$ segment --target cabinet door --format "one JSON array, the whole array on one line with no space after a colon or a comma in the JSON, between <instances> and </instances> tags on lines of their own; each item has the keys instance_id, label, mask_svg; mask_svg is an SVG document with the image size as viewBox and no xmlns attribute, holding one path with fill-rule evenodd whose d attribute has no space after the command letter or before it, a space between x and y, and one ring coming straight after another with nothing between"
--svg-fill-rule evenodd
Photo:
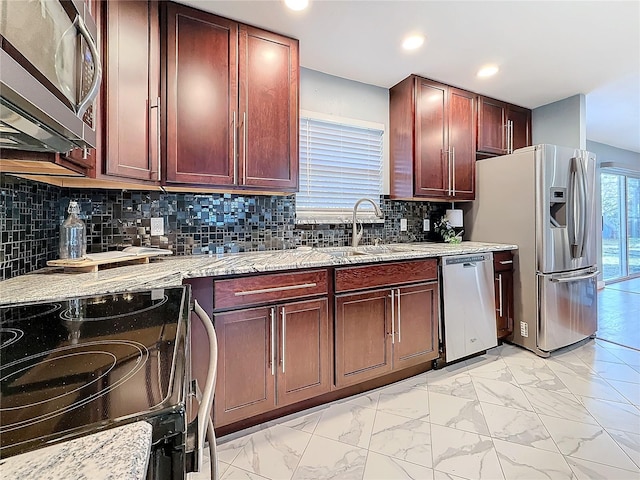
<instances>
[{"instance_id":1,"label":"cabinet door","mask_svg":"<svg viewBox=\"0 0 640 480\"><path fill-rule=\"evenodd\" d=\"M392 367L392 355L390 309L390 289L384 289L365 293L336 295L335 326L335 354L336 374L335 383L337 387L341 387L358 383L383 375L391 371Z\"/></svg>"},{"instance_id":2,"label":"cabinet door","mask_svg":"<svg viewBox=\"0 0 640 480\"><path fill-rule=\"evenodd\" d=\"M241 24L239 42L239 66L240 92L239 103L239 165L243 184L249 186L297 190L298 180L298 41Z\"/></svg>"},{"instance_id":3,"label":"cabinet door","mask_svg":"<svg viewBox=\"0 0 640 480\"><path fill-rule=\"evenodd\" d=\"M507 119L512 122L512 149L524 148L522 147L530 146L532 142L531 135L531 110L521 107L513 105L509 105L507 111Z\"/></svg>"},{"instance_id":4,"label":"cabinet door","mask_svg":"<svg viewBox=\"0 0 640 480\"><path fill-rule=\"evenodd\" d=\"M275 408L275 373L276 365L272 361L276 352L272 349L277 333L274 329L276 319L272 317L270 308L254 308L213 315L218 341L218 362L217 379L214 404L215 426L225 425Z\"/></svg>"},{"instance_id":5,"label":"cabinet door","mask_svg":"<svg viewBox=\"0 0 640 480\"><path fill-rule=\"evenodd\" d=\"M501 155L506 154L506 103L486 97L480 96L478 100L478 144L477 151L480 152Z\"/></svg>"},{"instance_id":6,"label":"cabinet door","mask_svg":"<svg viewBox=\"0 0 640 480\"><path fill-rule=\"evenodd\" d=\"M513 283L514 277L512 269L495 273L496 318L497 324L497 334L498 338L504 338L513 333L513 325L514 321L513 317L514 307L514 287Z\"/></svg>"},{"instance_id":7,"label":"cabinet door","mask_svg":"<svg viewBox=\"0 0 640 480\"><path fill-rule=\"evenodd\" d=\"M167 2L166 61L166 182L173 182L212 185L232 185L237 177L235 161L237 113L237 68L236 61L238 26L235 22L173 3Z\"/></svg>"},{"instance_id":8,"label":"cabinet door","mask_svg":"<svg viewBox=\"0 0 640 480\"><path fill-rule=\"evenodd\" d=\"M462 90L450 88L448 110L449 115L448 126L448 144L451 150L451 164L453 196L459 200L475 200L475 172L476 150L476 117L475 94Z\"/></svg>"},{"instance_id":9,"label":"cabinet door","mask_svg":"<svg viewBox=\"0 0 640 480\"><path fill-rule=\"evenodd\" d=\"M327 299L309 301L286 304L278 307L279 326L277 388L277 397L276 402L278 407L293 403L326 393L330 390L329 331L327 309Z\"/></svg>"},{"instance_id":10,"label":"cabinet door","mask_svg":"<svg viewBox=\"0 0 640 480\"><path fill-rule=\"evenodd\" d=\"M160 181L160 169L159 160L160 132L158 104L159 98L159 29L158 4L154 1L135 1L118 0L103 3L106 15L105 28L106 47L103 64L104 117L103 164L100 173L133 179Z\"/></svg>"},{"instance_id":11,"label":"cabinet door","mask_svg":"<svg viewBox=\"0 0 640 480\"><path fill-rule=\"evenodd\" d=\"M397 306L394 310L395 330L395 341L393 347L393 369L400 369L427 362L438 357L438 286L437 282L393 289L393 290L400 293L399 300L395 300Z\"/></svg>"},{"instance_id":12,"label":"cabinet door","mask_svg":"<svg viewBox=\"0 0 640 480\"><path fill-rule=\"evenodd\" d=\"M443 197L448 195L451 182L451 172L448 167L447 132L446 114L448 106L447 86L416 77L415 133L414 178L414 196Z\"/></svg>"}]
</instances>

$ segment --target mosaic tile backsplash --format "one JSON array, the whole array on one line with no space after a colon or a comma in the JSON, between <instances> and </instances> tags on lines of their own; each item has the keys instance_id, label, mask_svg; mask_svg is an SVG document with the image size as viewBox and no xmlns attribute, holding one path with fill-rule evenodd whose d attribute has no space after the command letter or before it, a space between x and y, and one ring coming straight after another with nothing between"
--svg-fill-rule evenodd
<instances>
[{"instance_id":1,"label":"mosaic tile backsplash","mask_svg":"<svg viewBox=\"0 0 640 480\"><path fill-rule=\"evenodd\" d=\"M295 225L295 195L281 196L257 196L237 194L196 194L62 188L0 174L0 266L3 280L44 267L47 260L58 258L59 227L66 217L69 200L78 200L87 229L87 253L95 253L120 249L130 245L155 246L173 250L175 255L219 253L285 249L300 246L342 246L350 244L352 231L351 224L315 224ZM386 243L437 240L433 233L422 233L423 218L435 219L443 214L448 204L395 201L382 196L380 205L385 217L384 223L365 224L361 244ZM151 235L151 218L163 218L165 235ZM408 219L408 231L400 232L400 218Z\"/></svg>"}]
</instances>

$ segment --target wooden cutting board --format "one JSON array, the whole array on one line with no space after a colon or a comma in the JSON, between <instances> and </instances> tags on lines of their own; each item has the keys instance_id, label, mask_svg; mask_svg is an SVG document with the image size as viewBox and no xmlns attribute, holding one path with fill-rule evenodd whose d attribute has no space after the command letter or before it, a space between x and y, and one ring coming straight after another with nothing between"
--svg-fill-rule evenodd
<instances>
[{"instance_id":1,"label":"wooden cutting board","mask_svg":"<svg viewBox=\"0 0 640 480\"><path fill-rule=\"evenodd\" d=\"M112 268L118 266L149 263L149 258L171 254L171 252L158 249L158 252L154 252L147 248L147 252L133 253L122 251L107 252L87 255L87 257L81 260L60 259L47 261L47 266L58 267L63 267L65 272L72 273L79 273L96 272L101 269Z\"/></svg>"}]
</instances>

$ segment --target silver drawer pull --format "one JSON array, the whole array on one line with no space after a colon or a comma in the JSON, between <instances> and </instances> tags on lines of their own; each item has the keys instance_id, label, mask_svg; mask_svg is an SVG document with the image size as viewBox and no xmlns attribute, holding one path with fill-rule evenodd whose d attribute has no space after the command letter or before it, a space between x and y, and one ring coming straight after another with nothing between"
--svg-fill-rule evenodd
<instances>
[{"instance_id":1,"label":"silver drawer pull","mask_svg":"<svg viewBox=\"0 0 640 480\"><path fill-rule=\"evenodd\" d=\"M508 260L504 261L500 261L499 263L502 265L508 264L512 264L513 262L513 260Z\"/></svg>"},{"instance_id":2,"label":"silver drawer pull","mask_svg":"<svg viewBox=\"0 0 640 480\"><path fill-rule=\"evenodd\" d=\"M307 283L305 284L293 285L254 290L246 291L235 292L234 295L237 296L245 296L250 295L267 293L285 291L300 289L317 287L317 283Z\"/></svg>"}]
</instances>

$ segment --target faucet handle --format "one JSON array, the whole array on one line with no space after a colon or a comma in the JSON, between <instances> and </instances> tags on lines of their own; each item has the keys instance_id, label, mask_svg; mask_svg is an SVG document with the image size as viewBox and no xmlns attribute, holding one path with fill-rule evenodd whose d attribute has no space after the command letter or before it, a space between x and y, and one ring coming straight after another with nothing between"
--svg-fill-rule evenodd
<instances>
[{"instance_id":1,"label":"faucet handle","mask_svg":"<svg viewBox=\"0 0 640 480\"><path fill-rule=\"evenodd\" d=\"M361 220L357 220L353 227L357 232L355 236L355 240L353 243L353 247L357 247L363 236L363 232L364 230L363 225ZM360 227L359 231L358 229L358 224Z\"/></svg>"}]
</instances>

